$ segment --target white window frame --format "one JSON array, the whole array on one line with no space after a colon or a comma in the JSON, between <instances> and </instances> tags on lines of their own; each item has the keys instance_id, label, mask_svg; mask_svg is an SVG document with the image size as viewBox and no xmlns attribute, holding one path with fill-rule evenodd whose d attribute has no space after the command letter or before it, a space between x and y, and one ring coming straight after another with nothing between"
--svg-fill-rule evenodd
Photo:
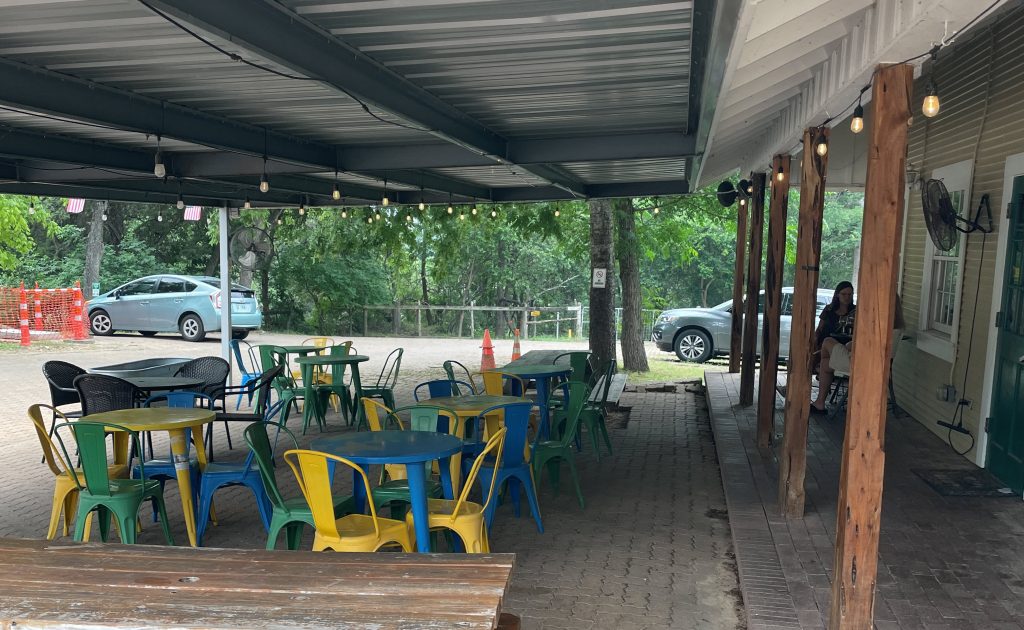
<instances>
[{"instance_id":1,"label":"white window frame","mask_svg":"<svg viewBox=\"0 0 1024 630\"><path fill-rule=\"evenodd\" d=\"M958 270L954 291L953 320L950 326L937 325L932 319L936 296L933 286L933 270L937 258L941 259L930 237L926 238L923 266L917 340L918 348L951 364L954 360L959 330L964 266L966 246L965 234L960 232L957 262ZM973 173L973 161L967 160L935 169L929 178L942 180L952 197L956 191L962 191L962 206L958 210L961 216L969 214L971 201L971 184Z\"/></svg>"}]
</instances>

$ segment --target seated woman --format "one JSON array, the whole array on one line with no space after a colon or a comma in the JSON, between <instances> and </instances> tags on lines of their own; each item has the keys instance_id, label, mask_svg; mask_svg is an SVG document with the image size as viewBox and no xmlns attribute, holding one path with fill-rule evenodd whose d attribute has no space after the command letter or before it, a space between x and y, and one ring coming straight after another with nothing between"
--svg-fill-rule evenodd
<instances>
[{"instance_id":1,"label":"seated woman","mask_svg":"<svg viewBox=\"0 0 1024 630\"><path fill-rule=\"evenodd\" d=\"M831 303L822 311L816 335L820 355L818 395L811 404L811 413L825 413L825 400L829 393L836 368L848 370L852 344L856 307L853 301L853 284L844 280L837 285Z\"/></svg>"}]
</instances>

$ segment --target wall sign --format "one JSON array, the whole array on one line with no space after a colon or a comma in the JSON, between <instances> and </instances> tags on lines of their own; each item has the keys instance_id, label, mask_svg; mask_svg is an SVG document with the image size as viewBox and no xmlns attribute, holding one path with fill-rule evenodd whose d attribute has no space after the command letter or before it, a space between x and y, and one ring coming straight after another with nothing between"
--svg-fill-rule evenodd
<instances>
[{"instance_id":1,"label":"wall sign","mask_svg":"<svg viewBox=\"0 0 1024 630\"><path fill-rule=\"evenodd\" d=\"M592 271L592 288L606 288L607 274L607 270L604 268L594 268Z\"/></svg>"}]
</instances>

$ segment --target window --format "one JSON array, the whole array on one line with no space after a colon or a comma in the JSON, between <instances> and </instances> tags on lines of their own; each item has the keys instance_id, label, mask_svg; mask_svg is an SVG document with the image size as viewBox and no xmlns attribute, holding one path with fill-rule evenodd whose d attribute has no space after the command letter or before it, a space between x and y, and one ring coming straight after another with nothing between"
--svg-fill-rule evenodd
<instances>
[{"instance_id":1,"label":"window","mask_svg":"<svg viewBox=\"0 0 1024 630\"><path fill-rule=\"evenodd\" d=\"M119 295L125 296L149 294L153 292L157 281L156 279L143 279L129 284L125 286L119 291Z\"/></svg>"},{"instance_id":2,"label":"window","mask_svg":"<svg viewBox=\"0 0 1024 630\"><path fill-rule=\"evenodd\" d=\"M157 293L178 293L185 292L185 281L181 279L171 278L162 278L158 288Z\"/></svg>"},{"instance_id":3,"label":"window","mask_svg":"<svg viewBox=\"0 0 1024 630\"><path fill-rule=\"evenodd\" d=\"M960 300L964 245L963 241L964 235L960 234L956 244L948 251L938 251L930 237L926 240L923 270L918 345L920 349L952 362L959 321ZM942 180L946 187L954 210L961 216L967 213L970 196L970 187L973 165L971 161L964 161L934 170L930 178Z\"/></svg>"}]
</instances>

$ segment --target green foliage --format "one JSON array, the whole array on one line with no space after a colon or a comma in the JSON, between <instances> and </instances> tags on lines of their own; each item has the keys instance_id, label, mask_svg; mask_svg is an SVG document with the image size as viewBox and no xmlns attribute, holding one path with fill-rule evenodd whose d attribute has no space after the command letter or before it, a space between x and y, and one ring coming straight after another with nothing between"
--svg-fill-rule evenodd
<instances>
[{"instance_id":1,"label":"green foliage","mask_svg":"<svg viewBox=\"0 0 1024 630\"><path fill-rule=\"evenodd\" d=\"M32 250L34 245L31 229L34 225L45 232L53 228L46 207L32 208L36 212L30 212L30 207L34 205L34 199L28 197L0 194L0 272L15 270L19 263L19 259Z\"/></svg>"}]
</instances>

